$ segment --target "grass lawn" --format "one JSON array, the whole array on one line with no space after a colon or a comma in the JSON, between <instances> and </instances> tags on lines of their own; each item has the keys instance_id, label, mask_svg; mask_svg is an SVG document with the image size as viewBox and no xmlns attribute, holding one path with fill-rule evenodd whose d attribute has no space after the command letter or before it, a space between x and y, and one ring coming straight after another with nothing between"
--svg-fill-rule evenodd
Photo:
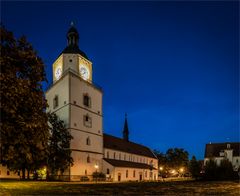
<instances>
[{"instance_id":1,"label":"grass lawn","mask_svg":"<svg viewBox=\"0 0 240 196\"><path fill-rule=\"evenodd\" d=\"M187 181L165 182L142 182L138 183L134 182L120 183L108 183L86 184L75 182L47 182L41 181L37 182L25 181L0 181L0 194L5 196L10 195L182 195L240 195L240 185L238 181L232 182L207 182Z\"/></svg>"}]
</instances>

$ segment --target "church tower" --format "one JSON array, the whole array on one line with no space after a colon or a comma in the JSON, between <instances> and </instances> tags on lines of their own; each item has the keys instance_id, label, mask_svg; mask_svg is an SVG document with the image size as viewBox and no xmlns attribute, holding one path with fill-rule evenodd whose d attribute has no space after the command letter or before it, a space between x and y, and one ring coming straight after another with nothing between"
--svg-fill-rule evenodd
<instances>
[{"instance_id":1,"label":"church tower","mask_svg":"<svg viewBox=\"0 0 240 196\"><path fill-rule=\"evenodd\" d=\"M102 167L103 149L103 127L102 123L103 119L102 112L102 90L93 83L92 76L92 63L84 52L79 49L79 35L77 30L72 23L67 35L67 46L53 64L52 66L53 74L53 83L46 93L46 97L49 105L48 111L56 113L60 119L64 121L73 138L70 147L72 151L72 155L74 164L65 175L70 175L70 180L79 180L81 175L90 175L97 170L101 171Z\"/></svg>"}]
</instances>

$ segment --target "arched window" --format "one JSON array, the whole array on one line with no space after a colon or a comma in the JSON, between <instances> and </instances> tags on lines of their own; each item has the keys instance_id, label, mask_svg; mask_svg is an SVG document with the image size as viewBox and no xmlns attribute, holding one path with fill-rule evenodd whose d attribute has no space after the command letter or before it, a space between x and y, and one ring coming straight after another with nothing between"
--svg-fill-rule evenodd
<instances>
[{"instance_id":1,"label":"arched window","mask_svg":"<svg viewBox=\"0 0 240 196\"><path fill-rule=\"evenodd\" d=\"M87 170L85 170L85 175L87 175Z\"/></svg>"},{"instance_id":2,"label":"arched window","mask_svg":"<svg viewBox=\"0 0 240 196\"><path fill-rule=\"evenodd\" d=\"M91 103L91 100L89 96L87 95L89 94L84 94L83 97L83 105L89 107L90 107Z\"/></svg>"},{"instance_id":3,"label":"arched window","mask_svg":"<svg viewBox=\"0 0 240 196\"><path fill-rule=\"evenodd\" d=\"M88 154L87 159L87 163L90 163L90 158Z\"/></svg>"},{"instance_id":4,"label":"arched window","mask_svg":"<svg viewBox=\"0 0 240 196\"><path fill-rule=\"evenodd\" d=\"M114 153L114 157L113 157L115 160L116 155L115 151Z\"/></svg>"},{"instance_id":5,"label":"arched window","mask_svg":"<svg viewBox=\"0 0 240 196\"><path fill-rule=\"evenodd\" d=\"M128 178L128 170L126 170L126 178Z\"/></svg>"},{"instance_id":6,"label":"arched window","mask_svg":"<svg viewBox=\"0 0 240 196\"><path fill-rule=\"evenodd\" d=\"M107 158L109 158L109 151L107 151Z\"/></svg>"},{"instance_id":7,"label":"arched window","mask_svg":"<svg viewBox=\"0 0 240 196\"><path fill-rule=\"evenodd\" d=\"M121 160L121 153L119 153L119 160Z\"/></svg>"},{"instance_id":8,"label":"arched window","mask_svg":"<svg viewBox=\"0 0 240 196\"><path fill-rule=\"evenodd\" d=\"M58 106L58 95L55 95L54 99L53 100L53 109L57 108Z\"/></svg>"},{"instance_id":9,"label":"arched window","mask_svg":"<svg viewBox=\"0 0 240 196\"><path fill-rule=\"evenodd\" d=\"M135 169L133 172L133 176L135 179Z\"/></svg>"},{"instance_id":10,"label":"arched window","mask_svg":"<svg viewBox=\"0 0 240 196\"><path fill-rule=\"evenodd\" d=\"M110 174L110 171L108 167L107 170L107 174Z\"/></svg>"},{"instance_id":11,"label":"arched window","mask_svg":"<svg viewBox=\"0 0 240 196\"><path fill-rule=\"evenodd\" d=\"M86 141L86 145L91 145L91 142L89 137L87 137Z\"/></svg>"}]
</instances>

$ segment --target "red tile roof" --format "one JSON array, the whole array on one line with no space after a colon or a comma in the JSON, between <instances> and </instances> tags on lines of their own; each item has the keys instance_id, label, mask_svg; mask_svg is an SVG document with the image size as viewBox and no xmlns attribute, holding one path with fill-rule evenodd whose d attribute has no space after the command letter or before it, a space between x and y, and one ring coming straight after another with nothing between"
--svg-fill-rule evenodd
<instances>
[{"instance_id":1,"label":"red tile roof","mask_svg":"<svg viewBox=\"0 0 240 196\"><path fill-rule=\"evenodd\" d=\"M121 151L129 153L134 154L140 155L157 159L155 155L148 147L138 144L116 137L106 134L103 135L104 141L104 148L106 148Z\"/></svg>"}]
</instances>

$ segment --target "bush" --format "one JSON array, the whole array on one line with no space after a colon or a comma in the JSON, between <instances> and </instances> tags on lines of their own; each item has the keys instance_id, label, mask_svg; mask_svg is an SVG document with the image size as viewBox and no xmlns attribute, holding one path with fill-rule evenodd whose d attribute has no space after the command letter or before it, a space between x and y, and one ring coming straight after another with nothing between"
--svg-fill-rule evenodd
<instances>
[{"instance_id":1,"label":"bush","mask_svg":"<svg viewBox=\"0 0 240 196\"><path fill-rule=\"evenodd\" d=\"M94 180L99 180L103 181L106 180L106 175L104 173L100 172L93 172L93 174L92 175Z\"/></svg>"},{"instance_id":2,"label":"bush","mask_svg":"<svg viewBox=\"0 0 240 196\"><path fill-rule=\"evenodd\" d=\"M237 178L238 177L237 172L235 172L234 173L232 164L229 160L225 159L223 160L222 160L219 166L216 164L214 160L211 160L206 164L205 169L204 179L209 180L232 180Z\"/></svg>"}]
</instances>

